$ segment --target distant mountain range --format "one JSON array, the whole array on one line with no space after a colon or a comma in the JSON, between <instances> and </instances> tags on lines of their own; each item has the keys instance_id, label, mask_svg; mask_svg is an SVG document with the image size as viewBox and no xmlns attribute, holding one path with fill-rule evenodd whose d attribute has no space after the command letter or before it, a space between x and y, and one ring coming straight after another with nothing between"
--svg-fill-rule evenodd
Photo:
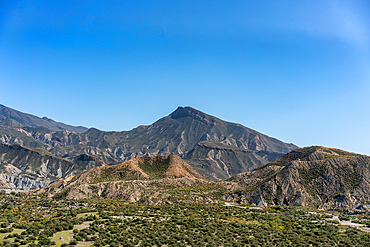
<instances>
[{"instance_id":1,"label":"distant mountain range","mask_svg":"<svg viewBox=\"0 0 370 247\"><path fill-rule=\"evenodd\" d=\"M177 154L187 162L198 172L208 179L217 180L227 179L238 173L250 171L254 168L265 164L298 147L293 144L288 144L238 124L227 122L206 114L190 107L180 107L169 115L148 126L140 126L130 131L114 132L101 131L95 128L87 129L83 127L75 127L30 115L2 106L0 106L0 143L11 145L18 144L34 149L44 149L56 157L71 160L78 156L83 154L95 157L108 165L117 164L129 159L150 156Z\"/></svg>"}]
</instances>

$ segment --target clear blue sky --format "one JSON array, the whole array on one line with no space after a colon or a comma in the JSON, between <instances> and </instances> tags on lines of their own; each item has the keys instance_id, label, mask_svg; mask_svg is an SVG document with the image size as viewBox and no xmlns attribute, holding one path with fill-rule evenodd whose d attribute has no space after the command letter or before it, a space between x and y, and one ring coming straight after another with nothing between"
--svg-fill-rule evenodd
<instances>
[{"instance_id":1,"label":"clear blue sky","mask_svg":"<svg viewBox=\"0 0 370 247\"><path fill-rule=\"evenodd\" d=\"M129 130L140 125L147 125L172 112L179 106L190 106L228 121L236 122L278 139L301 146L322 145L370 155L370 2L353 0L275 1L189 1L112 1L89 0L83 1L57 0L1 0L0 7L0 103L12 108L39 116L45 116L64 123L108 130Z\"/></svg>"}]
</instances>

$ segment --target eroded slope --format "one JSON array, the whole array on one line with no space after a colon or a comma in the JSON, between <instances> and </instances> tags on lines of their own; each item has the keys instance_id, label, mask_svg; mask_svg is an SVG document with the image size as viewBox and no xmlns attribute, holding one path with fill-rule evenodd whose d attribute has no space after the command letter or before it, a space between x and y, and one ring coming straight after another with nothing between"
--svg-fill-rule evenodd
<instances>
[{"instance_id":1,"label":"eroded slope","mask_svg":"<svg viewBox=\"0 0 370 247\"><path fill-rule=\"evenodd\" d=\"M337 207L350 208L360 207L367 204L370 199L370 175L369 171L370 157L347 152L341 150L322 147L310 147L296 150L264 166L257 168L251 172L247 173L239 174L230 179L231 183L229 185L233 192L226 195L225 199L233 201L252 203L260 206L275 205L311 206L323 208L333 208Z\"/></svg>"}]
</instances>

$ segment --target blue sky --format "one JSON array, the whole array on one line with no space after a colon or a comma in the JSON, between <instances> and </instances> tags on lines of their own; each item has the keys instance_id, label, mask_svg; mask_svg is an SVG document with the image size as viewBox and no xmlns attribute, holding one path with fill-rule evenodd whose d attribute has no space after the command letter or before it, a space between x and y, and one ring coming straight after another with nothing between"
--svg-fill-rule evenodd
<instances>
[{"instance_id":1,"label":"blue sky","mask_svg":"<svg viewBox=\"0 0 370 247\"><path fill-rule=\"evenodd\" d=\"M12 108L39 116L45 116L64 123L108 130L129 130L140 125L147 125L172 112L179 106L190 106L225 120L238 123L268 135L299 146L322 145L370 155L370 2L353 0L289 1L139 1L67 1L42 0L34 1L2 0L0 6L0 103Z\"/></svg>"}]
</instances>

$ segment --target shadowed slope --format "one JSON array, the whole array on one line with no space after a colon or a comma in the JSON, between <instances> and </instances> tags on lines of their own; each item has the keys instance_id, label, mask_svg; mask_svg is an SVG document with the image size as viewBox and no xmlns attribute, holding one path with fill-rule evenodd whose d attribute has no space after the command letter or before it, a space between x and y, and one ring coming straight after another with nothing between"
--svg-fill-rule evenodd
<instances>
[{"instance_id":1,"label":"shadowed slope","mask_svg":"<svg viewBox=\"0 0 370 247\"><path fill-rule=\"evenodd\" d=\"M80 173L85 170L89 169L96 166L102 166L106 164L98 158L87 155L81 155L74 157L71 159L64 159L56 156L43 149L33 149L16 144L14 145L0 144L0 179L8 183L8 187L26 189L43 187L56 180Z\"/></svg>"},{"instance_id":2,"label":"shadowed slope","mask_svg":"<svg viewBox=\"0 0 370 247\"><path fill-rule=\"evenodd\" d=\"M182 156L185 161L194 167L194 169L208 178L216 181L226 179L236 174L247 171L250 171L257 167L268 163L265 159L260 156L254 151L215 142L205 141L197 144L196 147Z\"/></svg>"}]
</instances>

